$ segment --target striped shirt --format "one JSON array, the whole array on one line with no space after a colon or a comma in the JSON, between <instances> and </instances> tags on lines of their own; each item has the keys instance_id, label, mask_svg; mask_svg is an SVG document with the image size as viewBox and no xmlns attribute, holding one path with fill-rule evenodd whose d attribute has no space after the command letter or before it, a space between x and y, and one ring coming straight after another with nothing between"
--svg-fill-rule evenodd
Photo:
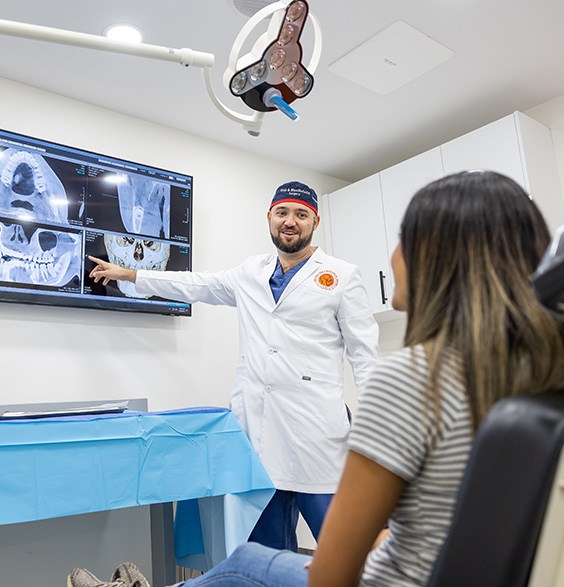
<instances>
[{"instance_id":1,"label":"striped shirt","mask_svg":"<svg viewBox=\"0 0 564 587\"><path fill-rule=\"evenodd\" d=\"M454 354L444 361L439 382L441 397L441 413L437 439L433 441L437 430L432 405L428 407L425 397L428 378L428 363L423 347L418 346L393 353L381 361L360 401L349 442L350 449L374 461L404 479L408 483L389 521L390 535L379 548L369 553L360 585L368 587L412 587L426 584L439 551L448 531L458 490L472 443L472 431L469 410L462 378L460 362Z\"/></svg>"}]
</instances>

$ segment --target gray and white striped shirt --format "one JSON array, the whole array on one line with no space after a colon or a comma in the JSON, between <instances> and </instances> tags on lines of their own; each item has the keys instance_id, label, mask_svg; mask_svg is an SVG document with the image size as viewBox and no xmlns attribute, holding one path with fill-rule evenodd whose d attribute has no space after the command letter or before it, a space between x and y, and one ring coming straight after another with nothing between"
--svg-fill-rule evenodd
<instances>
[{"instance_id":1,"label":"gray and white striped shirt","mask_svg":"<svg viewBox=\"0 0 564 587\"><path fill-rule=\"evenodd\" d=\"M422 345L396 352L383 359L361 399L350 437L349 448L373 460L406 480L407 485L389 522L390 536L380 547L369 554L360 585L368 587L407 587L425 585L448 530L461 479L467 461L473 438L469 410L458 357L453 353L447 358L442 366L439 384L441 395L441 411L437 441L433 442L437 428L432 405L425 399L429 372L426 355Z\"/></svg>"}]
</instances>

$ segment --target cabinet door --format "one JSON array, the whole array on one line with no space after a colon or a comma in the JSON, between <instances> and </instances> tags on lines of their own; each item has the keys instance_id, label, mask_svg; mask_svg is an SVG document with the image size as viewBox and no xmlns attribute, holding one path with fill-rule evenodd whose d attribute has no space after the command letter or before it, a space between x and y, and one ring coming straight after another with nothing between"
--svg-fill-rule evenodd
<instances>
[{"instance_id":1,"label":"cabinet door","mask_svg":"<svg viewBox=\"0 0 564 587\"><path fill-rule=\"evenodd\" d=\"M399 236L401 223L406 208L415 192L430 182L443 176L443 169L440 148L437 147L382 171L380 175L384 216L386 229L388 250L391 254L399 242ZM393 288L393 275L390 275L390 284Z\"/></svg>"},{"instance_id":2,"label":"cabinet door","mask_svg":"<svg viewBox=\"0 0 564 587\"><path fill-rule=\"evenodd\" d=\"M390 276L388 251L386 241L386 234L382 206L379 175L377 174L327 195L327 208L329 215L330 237L331 243L330 250L333 255L359 266L372 308L375 313L390 309L388 290L386 283Z\"/></svg>"},{"instance_id":3,"label":"cabinet door","mask_svg":"<svg viewBox=\"0 0 564 587\"><path fill-rule=\"evenodd\" d=\"M441 146L445 175L462 170L480 169L497 171L510 177L522 186L539 207L553 234L564 221L564 201L559 183L557 165L550 130L538 122L519 112L510 115L451 141Z\"/></svg>"},{"instance_id":4,"label":"cabinet door","mask_svg":"<svg viewBox=\"0 0 564 587\"><path fill-rule=\"evenodd\" d=\"M530 194L529 182L524 174L515 116L512 114L501 119L455 139L441 146L444 170L445 175L465 170L474 170L479 169L496 171L512 178Z\"/></svg>"}]
</instances>

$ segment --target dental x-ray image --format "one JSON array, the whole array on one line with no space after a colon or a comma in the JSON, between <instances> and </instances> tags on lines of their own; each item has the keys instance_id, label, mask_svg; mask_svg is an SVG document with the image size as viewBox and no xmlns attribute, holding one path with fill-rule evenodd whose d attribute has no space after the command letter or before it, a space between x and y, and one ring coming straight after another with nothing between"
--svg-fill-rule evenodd
<instances>
[{"instance_id":1,"label":"dental x-ray image","mask_svg":"<svg viewBox=\"0 0 564 587\"><path fill-rule=\"evenodd\" d=\"M121 217L127 232L151 236L158 238L170 238L169 226L170 222L170 186L164 183L135 175L127 175L122 182L117 184Z\"/></svg>"},{"instance_id":2,"label":"dental x-ray image","mask_svg":"<svg viewBox=\"0 0 564 587\"><path fill-rule=\"evenodd\" d=\"M136 238L128 236L104 234L104 242L109 261L122 267L138 270L165 270L170 254L170 245L159 241ZM137 293L134 284L126 281L118 281L117 284L120 291L126 296L146 299L151 296Z\"/></svg>"},{"instance_id":3,"label":"dental x-ray image","mask_svg":"<svg viewBox=\"0 0 564 587\"><path fill-rule=\"evenodd\" d=\"M80 233L54 230L41 227L31 223L12 223L0 222L0 281L15 284L22 284L62 288L80 292L81 245L82 239Z\"/></svg>"},{"instance_id":4,"label":"dental x-ray image","mask_svg":"<svg viewBox=\"0 0 564 587\"><path fill-rule=\"evenodd\" d=\"M28 151L11 148L7 148L0 153L0 214L11 218L41 222L52 222L58 224L68 224L68 201L64 186L55 173L47 163L42 155Z\"/></svg>"},{"instance_id":5,"label":"dental x-ray image","mask_svg":"<svg viewBox=\"0 0 564 587\"><path fill-rule=\"evenodd\" d=\"M89 171L87 226L112 232L127 232L131 234L164 239L170 238L171 185L155 179L135 174L113 171L91 167Z\"/></svg>"}]
</instances>

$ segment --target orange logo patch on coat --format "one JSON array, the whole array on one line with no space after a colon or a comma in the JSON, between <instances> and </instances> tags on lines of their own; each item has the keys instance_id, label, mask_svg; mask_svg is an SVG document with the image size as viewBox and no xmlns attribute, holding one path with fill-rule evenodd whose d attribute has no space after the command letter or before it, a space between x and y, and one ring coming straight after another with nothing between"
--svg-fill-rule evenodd
<instances>
[{"instance_id":1,"label":"orange logo patch on coat","mask_svg":"<svg viewBox=\"0 0 564 587\"><path fill-rule=\"evenodd\" d=\"M318 273L315 277L315 283L323 289L330 290L334 289L338 283L338 277L334 272L327 270Z\"/></svg>"}]
</instances>

